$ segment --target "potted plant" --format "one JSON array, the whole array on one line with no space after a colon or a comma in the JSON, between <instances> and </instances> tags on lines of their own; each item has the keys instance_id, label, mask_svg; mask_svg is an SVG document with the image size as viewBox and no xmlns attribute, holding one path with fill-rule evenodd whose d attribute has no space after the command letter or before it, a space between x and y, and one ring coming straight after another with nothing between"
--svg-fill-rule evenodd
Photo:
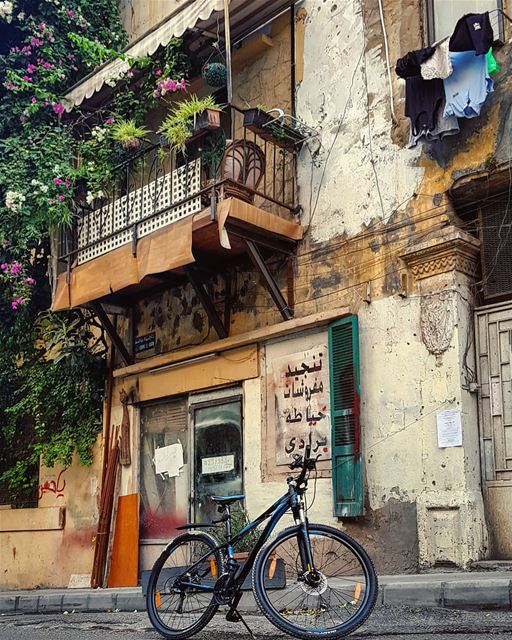
<instances>
[{"instance_id":1,"label":"potted plant","mask_svg":"<svg viewBox=\"0 0 512 640\"><path fill-rule=\"evenodd\" d=\"M209 131L220 127L220 117L221 109L215 102L214 98L210 95L200 100L196 95L192 95L189 99L180 102L164 121L159 129L159 133L163 134L172 149L176 151L186 152L186 145L193 140Z\"/></svg>"},{"instance_id":2,"label":"potted plant","mask_svg":"<svg viewBox=\"0 0 512 640\"><path fill-rule=\"evenodd\" d=\"M121 144L124 149L131 150L135 150L139 148L143 139L149 135L150 131L144 127L137 126L134 120L122 120L113 125L111 132L111 136L113 140Z\"/></svg>"},{"instance_id":3,"label":"potted plant","mask_svg":"<svg viewBox=\"0 0 512 640\"><path fill-rule=\"evenodd\" d=\"M255 133L264 139L286 149L300 149L305 139L303 134L298 130L286 123L284 112L280 109L265 110L261 107L246 109L244 112L244 127Z\"/></svg>"}]
</instances>

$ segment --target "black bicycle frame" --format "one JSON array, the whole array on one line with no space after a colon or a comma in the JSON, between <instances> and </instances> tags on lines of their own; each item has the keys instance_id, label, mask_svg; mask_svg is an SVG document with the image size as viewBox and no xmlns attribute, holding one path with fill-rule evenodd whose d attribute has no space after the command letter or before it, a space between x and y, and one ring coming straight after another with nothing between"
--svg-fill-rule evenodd
<instances>
[{"instance_id":1,"label":"black bicycle frame","mask_svg":"<svg viewBox=\"0 0 512 640\"><path fill-rule=\"evenodd\" d=\"M290 487L289 492L280 498L258 517L225 543L217 546L199 559L191 566L186 568L184 574L189 572L219 550L226 549L228 558L233 559L233 545L244 538L249 532L268 518L270 518L261 535L244 564L238 569L234 579L236 593L231 604L230 612L235 609L241 597L241 587L251 570L258 553L269 537L275 527L284 514L291 509L297 521L300 508L300 500L299 495L294 487ZM311 553L306 523L305 521L298 524L307 542L301 554L304 565L308 569L311 565ZM210 585L202 585L180 580L180 585L186 587L192 587L200 591L213 591L214 587Z\"/></svg>"}]
</instances>

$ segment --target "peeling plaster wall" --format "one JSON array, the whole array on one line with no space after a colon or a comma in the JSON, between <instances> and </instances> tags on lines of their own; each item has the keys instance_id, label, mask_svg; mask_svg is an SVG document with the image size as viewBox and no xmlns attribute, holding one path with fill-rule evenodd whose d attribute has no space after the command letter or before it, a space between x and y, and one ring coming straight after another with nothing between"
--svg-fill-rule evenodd
<instances>
[{"instance_id":1,"label":"peeling plaster wall","mask_svg":"<svg viewBox=\"0 0 512 640\"><path fill-rule=\"evenodd\" d=\"M62 491L56 493L50 490L41 490L39 505L40 509L22 509L27 528L20 531L2 531L2 515L5 511L0 511L0 589L24 589L68 587L71 575L86 575L91 573L94 550L94 542L99 514L99 485L101 477L101 456L99 442L94 449L94 464L88 467L81 465L77 459L65 470L59 466L51 468L40 467L40 482L43 488L47 481L51 489L55 486ZM64 507L64 528L51 530L39 530L33 527L39 513L45 507Z\"/></svg>"},{"instance_id":2,"label":"peeling plaster wall","mask_svg":"<svg viewBox=\"0 0 512 640\"><path fill-rule=\"evenodd\" d=\"M322 145L314 160L320 165L312 168L307 150L303 151L299 169L300 200L305 210L304 221L308 225L311 217L311 238L318 243L346 233L352 235L378 215L386 222L397 206L409 197L424 173L418 165L419 150L403 150L392 143L390 122L389 93L376 6L371 6L366 27L363 18L363 3L359 0L347 0L343 2L326 2L322 0L306 0L303 6L307 13L304 52L305 61L304 79L297 91L297 113L304 121L319 130ZM374 29L369 47L365 46L366 32ZM318 58L321 46L323 64L307 63ZM315 212L312 218L309 204L312 200Z\"/></svg>"}]
</instances>

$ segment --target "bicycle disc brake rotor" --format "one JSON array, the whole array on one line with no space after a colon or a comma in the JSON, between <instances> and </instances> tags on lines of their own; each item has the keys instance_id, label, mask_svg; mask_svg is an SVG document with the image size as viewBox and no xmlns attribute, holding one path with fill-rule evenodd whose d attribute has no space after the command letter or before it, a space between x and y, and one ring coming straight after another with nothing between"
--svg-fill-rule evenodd
<instances>
[{"instance_id":1,"label":"bicycle disc brake rotor","mask_svg":"<svg viewBox=\"0 0 512 640\"><path fill-rule=\"evenodd\" d=\"M299 583L303 591L309 595L322 595L326 591L328 584L327 578L322 572L317 572L314 582L308 582L308 576L306 575L304 580Z\"/></svg>"}]
</instances>

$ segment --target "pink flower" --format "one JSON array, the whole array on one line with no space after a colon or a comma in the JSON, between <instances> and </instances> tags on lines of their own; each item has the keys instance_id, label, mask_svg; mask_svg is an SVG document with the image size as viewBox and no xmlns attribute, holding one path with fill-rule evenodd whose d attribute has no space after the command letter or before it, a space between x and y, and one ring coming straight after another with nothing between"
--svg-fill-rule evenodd
<instances>
[{"instance_id":1,"label":"pink flower","mask_svg":"<svg viewBox=\"0 0 512 640\"><path fill-rule=\"evenodd\" d=\"M34 284L36 283L35 279L34 279L30 277L25 280L25 284L26 284L30 286L36 285Z\"/></svg>"},{"instance_id":2,"label":"pink flower","mask_svg":"<svg viewBox=\"0 0 512 640\"><path fill-rule=\"evenodd\" d=\"M3 263L0 265L0 269L4 271L6 271L8 269L8 265L7 263Z\"/></svg>"},{"instance_id":3,"label":"pink flower","mask_svg":"<svg viewBox=\"0 0 512 640\"><path fill-rule=\"evenodd\" d=\"M58 195L58 201L60 202L64 201L65 197L64 195Z\"/></svg>"},{"instance_id":4,"label":"pink flower","mask_svg":"<svg viewBox=\"0 0 512 640\"><path fill-rule=\"evenodd\" d=\"M64 105L60 103L54 103L53 105L53 109L54 113L60 115L63 113L64 113L65 109Z\"/></svg>"},{"instance_id":5,"label":"pink flower","mask_svg":"<svg viewBox=\"0 0 512 640\"><path fill-rule=\"evenodd\" d=\"M23 123L25 122L25 118L22 116L20 116L19 119L20 122Z\"/></svg>"},{"instance_id":6,"label":"pink flower","mask_svg":"<svg viewBox=\"0 0 512 640\"><path fill-rule=\"evenodd\" d=\"M31 46L34 47L39 47L43 46L44 42L44 41L38 38L34 37L32 37L30 41Z\"/></svg>"},{"instance_id":7,"label":"pink flower","mask_svg":"<svg viewBox=\"0 0 512 640\"><path fill-rule=\"evenodd\" d=\"M34 73L37 70L37 66L32 64L29 64L27 67L27 73L30 74Z\"/></svg>"},{"instance_id":8,"label":"pink flower","mask_svg":"<svg viewBox=\"0 0 512 640\"><path fill-rule=\"evenodd\" d=\"M159 98L161 97L161 93L158 91L154 91L154 97Z\"/></svg>"},{"instance_id":9,"label":"pink flower","mask_svg":"<svg viewBox=\"0 0 512 640\"><path fill-rule=\"evenodd\" d=\"M8 90L15 90L17 87L13 82L9 80L5 85Z\"/></svg>"},{"instance_id":10,"label":"pink flower","mask_svg":"<svg viewBox=\"0 0 512 640\"><path fill-rule=\"evenodd\" d=\"M33 81L32 77L25 75L21 78L25 81L29 83L32 83Z\"/></svg>"},{"instance_id":11,"label":"pink flower","mask_svg":"<svg viewBox=\"0 0 512 640\"><path fill-rule=\"evenodd\" d=\"M44 31L46 29L46 25L45 22L40 22L38 26L38 28L40 31Z\"/></svg>"},{"instance_id":12,"label":"pink flower","mask_svg":"<svg viewBox=\"0 0 512 640\"><path fill-rule=\"evenodd\" d=\"M157 69L155 72L155 76L158 77L162 75L162 71L161 69Z\"/></svg>"},{"instance_id":13,"label":"pink flower","mask_svg":"<svg viewBox=\"0 0 512 640\"><path fill-rule=\"evenodd\" d=\"M71 60L75 59L75 55L72 53L68 53L67 56L68 59Z\"/></svg>"},{"instance_id":14,"label":"pink flower","mask_svg":"<svg viewBox=\"0 0 512 640\"><path fill-rule=\"evenodd\" d=\"M186 90L186 82L183 78L179 84L179 89L182 90Z\"/></svg>"},{"instance_id":15,"label":"pink flower","mask_svg":"<svg viewBox=\"0 0 512 640\"><path fill-rule=\"evenodd\" d=\"M49 200L49 204L52 205L56 204L55 203L55 201L53 198Z\"/></svg>"},{"instance_id":16,"label":"pink flower","mask_svg":"<svg viewBox=\"0 0 512 640\"><path fill-rule=\"evenodd\" d=\"M67 16L72 20L74 19L74 13L72 9L66 9Z\"/></svg>"},{"instance_id":17,"label":"pink flower","mask_svg":"<svg viewBox=\"0 0 512 640\"><path fill-rule=\"evenodd\" d=\"M132 78L134 75L133 71L130 68L127 72L127 77Z\"/></svg>"},{"instance_id":18,"label":"pink flower","mask_svg":"<svg viewBox=\"0 0 512 640\"><path fill-rule=\"evenodd\" d=\"M17 308L26 302L26 299L22 298L17 298L11 302L11 306L13 310L17 310Z\"/></svg>"},{"instance_id":19,"label":"pink flower","mask_svg":"<svg viewBox=\"0 0 512 640\"><path fill-rule=\"evenodd\" d=\"M111 117L106 118L105 123L106 124L112 124L114 122L114 118L110 116Z\"/></svg>"},{"instance_id":20,"label":"pink flower","mask_svg":"<svg viewBox=\"0 0 512 640\"><path fill-rule=\"evenodd\" d=\"M167 90L172 91L176 91L178 85L177 84L174 80L169 80L165 83L164 88Z\"/></svg>"},{"instance_id":21,"label":"pink flower","mask_svg":"<svg viewBox=\"0 0 512 640\"><path fill-rule=\"evenodd\" d=\"M66 179L65 182L65 187L68 188L70 187L70 183L71 184L69 179Z\"/></svg>"},{"instance_id":22,"label":"pink flower","mask_svg":"<svg viewBox=\"0 0 512 640\"><path fill-rule=\"evenodd\" d=\"M10 272L11 274L15 276L19 275L22 269L22 266L18 263L14 263L11 265Z\"/></svg>"},{"instance_id":23,"label":"pink flower","mask_svg":"<svg viewBox=\"0 0 512 640\"><path fill-rule=\"evenodd\" d=\"M61 178L55 177L52 181L54 185L58 186L62 185L63 182Z\"/></svg>"},{"instance_id":24,"label":"pink flower","mask_svg":"<svg viewBox=\"0 0 512 640\"><path fill-rule=\"evenodd\" d=\"M2 242L2 246L5 247L9 246L10 242L6 239L5 238ZM6 264L5 262L4 264Z\"/></svg>"},{"instance_id":25,"label":"pink flower","mask_svg":"<svg viewBox=\"0 0 512 640\"><path fill-rule=\"evenodd\" d=\"M49 69L53 68L54 65L46 61L42 63L43 68L45 69Z\"/></svg>"},{"instance_id":26,"label":"pink flower","mask_svg":"<svg viewBox=\"0 0 512 640\"><path fill-rule=\"evenodd\" d=\"M37 104L37 99L34 97L32 97L31 102L33 104Z\"/></svg>"}]
</instances>

